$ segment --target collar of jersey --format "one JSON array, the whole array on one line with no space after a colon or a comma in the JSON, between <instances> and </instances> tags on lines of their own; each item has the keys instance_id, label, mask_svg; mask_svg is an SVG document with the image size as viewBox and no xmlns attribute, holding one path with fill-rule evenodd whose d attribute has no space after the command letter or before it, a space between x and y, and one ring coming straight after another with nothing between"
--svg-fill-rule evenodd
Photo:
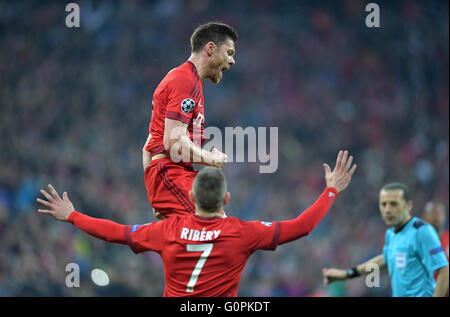
<instances>
[{"instance_id":1,"label":"collar of jersey","mask_svg":"<svg viewBox=\"0 0 450 317\"><path fill-rule=\"evenodd\" d=\"M187 59L187 63L188 63L192 66L198 77L199 77L199 74L197 69L195 65L195 64L188 60Z\"/></svg>"},{"instance_id":2,"label":"collar of jersey","mask_svg":"<svg viewBox=\"0 0 450 317\"><path fill-rule=\"evenodd\" d=\"M396 230L394 228L394 233L396 234L403 230L404 226L405 228L407 224L410 223L413 218L412 216L400 229Z\"/></svg>"},{"instance_id":3,"label":"collar of jersey","mask_svg":"<svg viewBox=\"0 0 450 317\"><path fill-rule=\"evenodd\" d=\"M211 221L210 220L222 219L223 218L219 216L211 217L205 217L199 216L194 214L193 216L198 219L201 220Z\"/></svg>"}]
</instances>

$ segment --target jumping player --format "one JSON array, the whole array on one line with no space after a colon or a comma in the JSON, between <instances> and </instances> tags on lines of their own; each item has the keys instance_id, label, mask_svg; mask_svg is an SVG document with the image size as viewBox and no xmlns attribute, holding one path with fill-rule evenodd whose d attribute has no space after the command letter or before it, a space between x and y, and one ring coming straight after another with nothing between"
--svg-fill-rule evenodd
<instances>
[{"instance_id":1,"label":"jumping player","mask_svg":"<svg viewBox=\"0 0 450 317\"><path fill-rule=\"evenodd\" d=\"M143 148L143 163L146 189L149 201L153 208L155 216L162 218L175 214L195 213L195 207L189 199L188 194L192 187L193 181L198 171L194 170L193 163L222 168L227 162L227 155L216 149L210 152L202 149L205 117L204 110L206 106L203 94L202 85L205 79L209 78L213 83L218 84L222 78L222 72L234 65L235 43L239 37L233 28L225 24L216 22L211 22L200 26L194 31L191 37L191 55L187 61L167 74L155 90L152 102L152 114L147 141Z\"/></svg>"}]
</instances>

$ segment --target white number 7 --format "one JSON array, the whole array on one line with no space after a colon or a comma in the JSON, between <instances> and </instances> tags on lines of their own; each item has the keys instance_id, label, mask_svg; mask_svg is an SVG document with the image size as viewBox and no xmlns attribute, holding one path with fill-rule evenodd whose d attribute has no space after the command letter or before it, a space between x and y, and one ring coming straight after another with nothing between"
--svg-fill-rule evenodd
<instances>
[{"instance_id":1,"label":"white number 7","mask_svg":"<svg viewBox=\"0 0 450 317\"><path fill-rule=\"evenodd\" d=\"M186 292L192 292L194 291L194 287L196 283L202 269L207 259L210 254L213 247L213 243L207 243L205 244L187 244L187 251L191 252L202 251L203 251L192 273L189 281L187 285Z\"/></svg>"}]
</instances>

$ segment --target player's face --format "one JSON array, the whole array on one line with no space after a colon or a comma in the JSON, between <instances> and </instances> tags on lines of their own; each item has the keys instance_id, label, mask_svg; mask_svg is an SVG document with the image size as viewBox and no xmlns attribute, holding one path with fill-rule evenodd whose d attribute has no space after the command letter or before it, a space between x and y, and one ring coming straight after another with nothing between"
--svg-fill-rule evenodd
<instances>
[{"instance_id":1,"label":"player's face","mask_svg":"<svg viewBox=\"0 0 450 317\"><path fill-rule=\"evenodd\" d=\"M379 197L379 208L383 219L387 226L392 227L390 226L398 227L402 225L407 219L412 206L412 202L406 202L403 196L403 190L399 189L393 190L381 190Z\"/></svg>"},{"instance_id":2,"label":"player's face","mask_svg":"<svg viewBox=\"0 0 450 317\"><path fill-rule=\"evenodd\" d=\"M235 64L234 56L235 52L234 41L230 39L228 39L216 49L211 57L211 63L210 74L209 79L216 84L219 83L223 76L222 72L228 70L231 66Z\"/></svg>"}]
</instances>

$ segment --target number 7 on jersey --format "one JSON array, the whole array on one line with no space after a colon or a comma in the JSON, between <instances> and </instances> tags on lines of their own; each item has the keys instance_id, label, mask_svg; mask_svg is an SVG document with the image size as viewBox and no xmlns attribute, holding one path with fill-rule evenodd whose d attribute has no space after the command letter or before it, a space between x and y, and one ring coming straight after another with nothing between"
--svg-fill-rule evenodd
<instances>
[{"instance_id":1,"label":"number 7 on jersey","mask_svg":"<svg viewBox=\"0 0 450 317\"><path fill-rule=\"evenodd\" d=\"M194 287L197 281L203 267L207 259L211 252L213 247L213 243L207 243L205 244L188 244L187 243L186 248L188 252L194 252L203 251L192 273L189 281L187 285L186 292L192 292L194 291Z\"/></svg>"}]
</instances>

